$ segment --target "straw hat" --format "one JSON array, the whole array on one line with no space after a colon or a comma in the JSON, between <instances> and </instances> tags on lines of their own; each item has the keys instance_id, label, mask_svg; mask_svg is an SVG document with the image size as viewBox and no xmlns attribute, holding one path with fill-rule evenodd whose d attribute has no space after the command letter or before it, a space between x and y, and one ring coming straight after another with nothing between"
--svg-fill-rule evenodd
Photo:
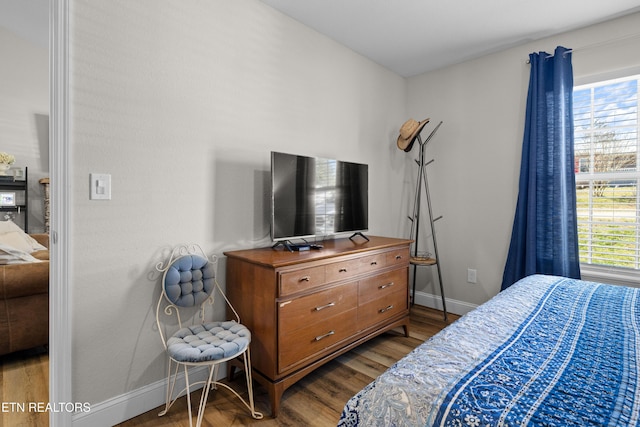
<instances>
[{"instance_id":1,"label":"straw hat","mask_svg":"<svg viewBox=\"0 0 640 427\"><path fill-rule=\"evenodd\" d=\"M423 128L431 119L428 118L420 122L415 121L417 120L411 119L407 120L400 128L400 133L397 140L397 144L398 148L407 152L411 150L416 138Z\"/></svg>"}]
</instances>

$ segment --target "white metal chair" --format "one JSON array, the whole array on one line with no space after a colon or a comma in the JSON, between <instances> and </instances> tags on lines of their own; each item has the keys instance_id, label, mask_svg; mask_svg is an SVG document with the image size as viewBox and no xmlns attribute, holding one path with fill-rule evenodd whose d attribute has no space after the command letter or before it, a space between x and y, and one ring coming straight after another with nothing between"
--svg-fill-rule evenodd
<instances>
[{"instance_id":1,"label":"white metal chair","mask_svg":"<svg viewBox=\"0 0 640 427\"><path fill-rule=\"evenodd\" d=\"M159 416L165 415L175 401L186 393L190 425L192 427L191 392L193 387L204 383L198 411L196 427L201 425L210 389L221 386L231 391L249 410L253 418L260 419L264 416L255 410L253 395L250 354L251 333L240 321L239 317L222 290L215 277L215 256L210 260L199 245L183 245L175 248L166 264L158 263L156 269L163 273L162 282L162 290L156 310L156 317L158 329L169 358L166 406ZM248 394L248 402L230 386L217 380L219 365L238 357L243 358ZM220 295L235 316L235 320L215 321L206 321L207 306L214 306L216 293ZM209 371L207 380L190 384L188 370L192 367L207 367ZM173 396L180 365L183 367L185 388ZM167 326L166 320L174 315L177 320L177 331L170 335L164 331Z\"/></svg>"}]
</instances>

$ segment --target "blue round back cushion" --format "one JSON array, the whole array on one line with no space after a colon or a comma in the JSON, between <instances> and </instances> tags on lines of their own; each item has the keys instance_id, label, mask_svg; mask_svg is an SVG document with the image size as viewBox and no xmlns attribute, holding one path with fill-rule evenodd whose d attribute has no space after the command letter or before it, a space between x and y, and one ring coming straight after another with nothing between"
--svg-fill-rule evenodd
<instances>
[{"instance_id":1,"label":"blue round back cushion","mask_svg":"<svg viewBox=\"0 0 640 427\"><path fill-rule=\"evenodd\" d=\"M175 260L168 268L164 277L164 285L165 293L169 301L174 304L181 307L189 307L202 304L211 294L214 289L215 283L215 271L212 263L202 256L194 255L185 255Z\"/></svg>"}]
</instances>

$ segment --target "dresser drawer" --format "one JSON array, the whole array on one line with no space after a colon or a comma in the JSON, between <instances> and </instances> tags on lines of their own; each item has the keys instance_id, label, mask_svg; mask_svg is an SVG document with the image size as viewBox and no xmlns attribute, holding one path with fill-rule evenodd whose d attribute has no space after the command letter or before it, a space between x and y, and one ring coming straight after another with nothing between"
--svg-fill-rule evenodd
<instances>
[{"instance_id":1,"label":"dresser drawer","mask_svg":"<svg viewBox=\"0 0 640 427\"><path fill-rule=\"evenodd\" d=\"M279 275L279 295L286 295L313 288L325 284L325 266L318 266L298 270L282 272Z\"/></svg>"},{"instance_id":2,"label":"dresser drawer","mask_svg":"<svg viewBox=\"0 0 640 427\"><path fill-rule=\"evenodd\" d=\"M410 259L410 253L409 248L400 248L390 251L386 253L386 265L390 267L391 266L406 266Z\"/></svg>"},{"instance_id":3,"label":"dresser drawer","mask_svg":"<svg viewBox=\"0 0 640 427\"><path fill-rule=\"evenodd\" d=\"M335 263L329 264L326 267L326 278L328 282L339 280L375 271L384 268L386 264L386 253L380 253L380 254L364 256L357 258Z\"/></svg>"},{"instance_id":4,"label":"dresser drawer","mask_svg":"<svg viewBox=\"0 0 640 427\"><path fill-rule=\"evenodd\" d=\"M358 286L357 282L349 283L310 295L290 300L279 302L278 317L279 329L283 334L288 335L294 331L325 320L346 311L356 308L358 300L357 298Z\"/></svg>"},{"instance_id":5,"label":"dresser drawer","mask_svg":"<svg viewBox=\"0 0 640 427\"><path fill-rule=\"evenodd\" d=\"M391 294L401 290L405 292L407 288L408 270L405 266L405 268L395 270L364 279L359 282L358 300L360 305L375 299L385 298Z\"/></svg>"},{"instance_id":6,"label":"dresser drawer","mask_svg":"<svg viewBox=\"0 0 640 427\"><path fill-rule=\"evenodd\" d=\"M405 288L396 291L382 298L376 299L359 305L358 310L358 328L361 330L384 321L408 310L408 298L407 289Z\"/></svg>"},{"instance_id":7,"label":"dresser drawer","mask_svg":"<svg viewBox=\"0 0 640 427\"><path fill-rule=\"evenodd\" d=\"M323 350L351 336L356 331L357 315L357 309L353 308L338 315L299 329L290 333L281 333L279 340L279 354L278 371L281 373L303 362L308 362L316 353L320 358Z\"/></svg>"}]
</instances>

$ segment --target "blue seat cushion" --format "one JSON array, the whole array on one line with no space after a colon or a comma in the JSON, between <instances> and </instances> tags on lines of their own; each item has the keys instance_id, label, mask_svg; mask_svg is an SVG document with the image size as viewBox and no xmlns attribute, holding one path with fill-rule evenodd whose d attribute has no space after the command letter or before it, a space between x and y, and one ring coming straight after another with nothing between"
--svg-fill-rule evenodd
<instances>
[{"instance_id":1,"label":"blue seat cushion","mask_svg":"<svg viewBox=\"0 0 640 427\"><path fill-rule=\"evenodd\" d=\"M195 325L183 328L176 332L167 342L167 350L171 358L179 362L187 362L196 363L231 358L242 353L248 346L251 340L251 333L245 326L234 321L218 321Z\"/></svg>"}]
</instances>

